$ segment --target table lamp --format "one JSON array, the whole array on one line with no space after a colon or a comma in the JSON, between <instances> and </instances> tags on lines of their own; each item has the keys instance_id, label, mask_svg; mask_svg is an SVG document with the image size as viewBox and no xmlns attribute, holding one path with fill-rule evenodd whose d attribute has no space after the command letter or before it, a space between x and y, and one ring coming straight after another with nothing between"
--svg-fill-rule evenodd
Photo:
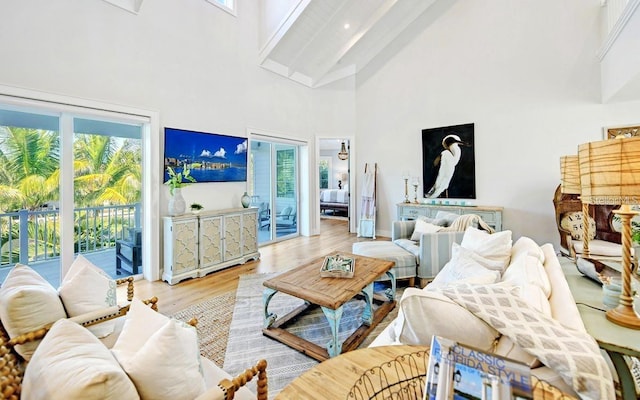
<instances>
[{"instance_id":1,"label":"table lamp","mask_svg":"<svg viewBox=\"0 0 640 400\"><path fill-rule=\"evenodd\" d=\"M565 194L581 194L579 162L577 155L572 155L570 156L562 156L560 159L561 181L561 192ZM582 255L585 257L589 257L589 204L582 201L583 227L583 248Z\"/></svg>"},{"instance_id":2,"label":"table lamp","mask_svg":"<svg viewBox=\"0 0 640 400\"><path fill-rule=\"evenodd\" d=\"M631 218L638 213L632 210L629 206L640 204L640 136L631 138L619 138L582 144L578 150L580 172L581 190L581 202L591 204L598 204L621 205L620 209L613 212L620 216L622 227L622 289L620 297L620 304L615 308L607 311L606 316L608 320L619 325L634 329L640 329L640 319L634 310L631 287Z\"/></svg>"}]
</instances>

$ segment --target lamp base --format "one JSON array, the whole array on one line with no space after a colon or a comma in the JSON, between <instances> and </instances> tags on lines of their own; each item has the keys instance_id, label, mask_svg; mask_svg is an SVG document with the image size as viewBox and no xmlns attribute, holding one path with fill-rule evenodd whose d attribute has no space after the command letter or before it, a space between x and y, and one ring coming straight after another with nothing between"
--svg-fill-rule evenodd
<instances>
[{"instance_id":1,"label":"lamp base","mask_svg":"<svg viewBox=\"0 0 640 400\"><path fill-rule=\"evenodd\" d=\"M615 308L607 311L606 316L607 320L619 325L629 328L634 329L640 329L640 317L637 315L632 306L627 306L620 304Z\"/></svg>"}]
</instances>

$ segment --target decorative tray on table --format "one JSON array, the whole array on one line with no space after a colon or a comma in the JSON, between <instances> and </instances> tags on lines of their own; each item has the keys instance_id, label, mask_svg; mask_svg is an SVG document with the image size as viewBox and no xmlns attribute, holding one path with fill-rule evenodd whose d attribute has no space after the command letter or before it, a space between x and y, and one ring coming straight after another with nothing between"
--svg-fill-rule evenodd
<instances>
[{"instance_id":1,"label":"decorative tray on table","mask_svg":"<svg viewBox=\"0 0 640 400\"><path fill-rule=\"evenodd\" d=\"M346 278L352 278L354 275L355 263L355 259L342 256L338 254L337 255L325 257L323 264L320 271L320 276L323 277Z\"/></svg>"}]
</instances>

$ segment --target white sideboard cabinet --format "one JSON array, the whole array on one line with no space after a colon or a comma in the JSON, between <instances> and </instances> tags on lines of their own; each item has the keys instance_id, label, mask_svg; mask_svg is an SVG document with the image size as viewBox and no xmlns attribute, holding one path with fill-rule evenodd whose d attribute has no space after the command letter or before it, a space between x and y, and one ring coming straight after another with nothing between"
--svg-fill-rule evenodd
<instances>
[{"instance_id":1,"label":"white sideboard cabinet","mask_svg":"<svg viewBox=\"0 0 640 400\"><path fill-rule=\"evenodd\" d=\"M438 211L446 211L462 215L465 214L474 214L478 215L490 226L496 231L502 231L502 207L484 206L468 206L446 205L418 204L414 203L397 203L397 218L400 220L412 220L416 219L420 216L425 216L430 218L434 218Z\"/></svg>"},{"instance_id":2,"label":"white sideboard cabinet","mask_svg":"<svg viewBox=\"0 0 640 400\"><path fill-rule=\"evenodd\" d=\"M186 215L163 218L164 226L164 270L161 278L170 284L174 284L188 278L201 277L207 274L232 265L241 264L260 257L257 241L257 208L239 208L204 212L197 215Z\"/></svg>"}]
</instances>

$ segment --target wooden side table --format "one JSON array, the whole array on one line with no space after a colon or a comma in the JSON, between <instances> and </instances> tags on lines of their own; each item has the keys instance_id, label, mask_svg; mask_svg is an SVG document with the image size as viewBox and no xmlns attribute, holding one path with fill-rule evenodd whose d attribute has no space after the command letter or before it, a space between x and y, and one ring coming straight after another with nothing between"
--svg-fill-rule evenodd
<instances>
[{"instance_id":1,"label":"wooden side table","mask_svg":"<svg viewBox=\"0 0 640 400\"><path fill-rule=\"evenodd\" d=\"M399 345L391 346L370 347L349 352L323 362L301 375L284 388L275 398L285 400L345 399L350 400L385 398L402 399L422 399L428 362L429 347L420 346ZM551 386L532 377L532 385L534 389L534 399L574 399Z\"/></svg>"}]
</instances>

